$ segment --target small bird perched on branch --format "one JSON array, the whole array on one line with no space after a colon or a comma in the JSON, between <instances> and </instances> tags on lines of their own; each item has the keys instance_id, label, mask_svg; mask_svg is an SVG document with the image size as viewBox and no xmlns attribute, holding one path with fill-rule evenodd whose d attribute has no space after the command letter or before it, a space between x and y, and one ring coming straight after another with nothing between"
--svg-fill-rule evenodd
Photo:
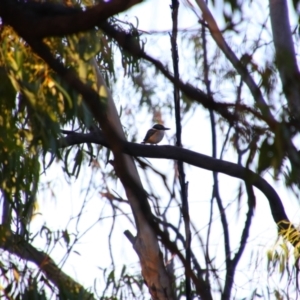
<instances>
[{"instance_id":1,"label":"small bird perched on branch","mask_svg":"<svg viewBox=\"0 0 300 300\"><path fill-rule=\"evenodd\" d=\"M155 124L152 128L148 130L146 135L142 143L145 144L147 143L152 144L156 144L160 142L163 139L165 130L169 130L171 128L167 128L160 124Z\"/></svg>"}]
</instances>

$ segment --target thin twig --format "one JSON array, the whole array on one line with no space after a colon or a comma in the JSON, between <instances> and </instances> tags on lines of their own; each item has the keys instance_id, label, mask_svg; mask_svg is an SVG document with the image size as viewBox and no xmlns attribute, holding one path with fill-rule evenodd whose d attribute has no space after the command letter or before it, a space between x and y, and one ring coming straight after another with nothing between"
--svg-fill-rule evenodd
<instances>
[{"instance_id":1,"label":"thin twig","mask_svg":"<svg viewBox=\"0 0 300 300\"><path fill-rule=\"evenodd\" d=\"M218 173L213 171L213 183L214 181L213 189L213 193L211 201L216 200L220 215L221 221L222 226L224 234L224 243L225 259L227 270L230 262L230 241L229 236L228 223L225 211L221 197L219 192ZM207 93L210 97L212 94L210 86L209 73L209 67L207 51L206 29L203 23L201 29L202 33L203 55L204 64L203 62L204 83L206 84ZM214 111L209 109L211 127L212 137L212 157L217 159L217 150L216 125ZM210 232L210 226L208 229L208 236ZM206 242L209 243L209 237ZM211 210L213 207L211 205Z\"/></svg>"},{"instance_id":2,"label":"thin twig","mask_svg":"<svg viewBox=\"0 0 300 300\"><path fill-rule=\"evenodd\" d=\"M241 236L240 246L237 252L233 258L230 262L230 268L228 269L227 270L225 283L224 288L222 294L222 300L226 300L230 299L230 296L234 279L234 276L237 265L244 251L249 234L254 209L255 205L255 195L252 186L246 182L245 183L248 196L248 206L249 208L246 217L245 225Z\"/></svg>"},{"instance_id":3,"label":"thin twig","mask_svg":"<svg viewBox=\"0 0 300 300\"><path fill-rule=\"evenodd\" d=\"M177 83L179 80L179 65L178 67L179 60L177 40L178 28L178 18L179 0L172 0L171 8L172 12L172 24L171 45L173 66L175 82L174 87L174 94L173 92L174 100L175 113L176 131L176 147L182 147L181 136L182 129L181 126L180 101L180 91ZM185 181L185 174L183 165L183 161L177 161L178 170L182 205L182 214L184 223L186 239L185 243L186 257L186 263L189 269L191 267L191 240L190 221L188 200L187 193L188 184ZM192 297L191 292L191 283L188 274L187 270L185 270L185 291L187 300L191 300Z\"/></svg>"}]
</instances>

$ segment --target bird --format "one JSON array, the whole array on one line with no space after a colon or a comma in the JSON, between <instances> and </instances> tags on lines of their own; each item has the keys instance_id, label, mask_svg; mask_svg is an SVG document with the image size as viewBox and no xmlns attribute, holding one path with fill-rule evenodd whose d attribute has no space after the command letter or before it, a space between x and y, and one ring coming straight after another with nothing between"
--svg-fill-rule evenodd
<instances>
[{"instance_id":1,"label":"bird","mask_svg":"<svg viewBox=\"0 0 300 300\"><path fill-rule=\"evenodd\" d=\"M169 130L171 128L167 128L160 124L155 124L152 128L148 130L144 139L142 143L143 144L149 143L150 144L156 144L158 143L163 139L165 130Z\"/></svg>"}]
</instances>

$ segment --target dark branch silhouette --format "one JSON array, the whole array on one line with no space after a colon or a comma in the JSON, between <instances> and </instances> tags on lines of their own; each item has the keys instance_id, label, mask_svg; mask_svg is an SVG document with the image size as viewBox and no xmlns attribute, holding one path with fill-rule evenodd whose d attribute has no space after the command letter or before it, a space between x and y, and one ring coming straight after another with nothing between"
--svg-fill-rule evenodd
<instances>
[{"instance_id":1,"label":"dark branch silhouette","mask_svg":"<svg viewBox=\"0 0 300 300\"><path fill-rule=\"evenodd\" d=\"M84 287L82 286L72 278L63 272L60 267L58 267L48 254L44 252L37 249L24 239L24 237L7 230L5 227L0 225L0 234L2 238L0 240L0 248L6 250L11 254L13 254L26 261L30 261L40 268L40 269L52 283L58 287L58 288L67 289L70 294L76 298L80 295L81 299L88 299L90 300L95 299L93 294L86 291ZM62 290L61 292L67 292Z\"/></svg>"},{"instance_id":2,"label":"dark branch silhouette","mask_svg":"<svg viewBox=\"0 0 300 300\"><path fill-rule=\"evenodd\" d=\"M85 10L52 3L37 3L32 1L24 2L13 0L3 0L0 4L0 15L5 23L12 25L15 30L22 36L34 39L40 39L51 36L63 36L89 30L94 28L102 22L106 20L110 17L119 13L142 1L143 0L121 0L101 1L96 5Z\"/></svg>"},{"instance_id":3,"label":"dark branch silhouette","mask_svg":"<svg viewBox=\"0 0 300 300\"><path fill-rule=\"evenodd\" d=\"M264 179L254 172L237 164L215 158L189 150L173 146L151 146L127 142L123 142L121 150L125 153L136 157L140 156L150 158L169 159L179 160L189 164L200 168L225 174L243 180L248 184L252 185L259 189L266 197L269 203L274 222L278 225L279 229L283 229L286 230L292 226L286 214L281 200L274 188ZM66 147L83 143L94 143L109 147L108 143L103 135L100 130L98 133L87 133L87 134L72 132L60 141L60 147ZM292 241L292 243L295 247L299 241Z\"/></svg>"},{"instance_id":4,"label":"dark branch silhouette","mask_svg":"<svg viewBox=\"0 0 300 300\"><path fill-rule=\"evenodd\" d=\"M177 83L180 77L179 70L179 58L177 41L178 27L178 18L179 0L172 0L171 3L172 31L170 38L171 45L172 59L174 74L175 81L173 91L175 113L176 135L176 147L182 147L181 135L182 131L180 105L180 90ZM191 265L191 241L190 218L189 212L188 191L188 184L185 179L185 175L183 163L182 161L177 161L180 189L181 198L182 206L181 210L184 223L185 233L186 239L185 244L186 260L187 264ZM185 288L186 300L192 300L191 289L191 284L190 279L186 273Z\"/></svg>"}]
</instances>

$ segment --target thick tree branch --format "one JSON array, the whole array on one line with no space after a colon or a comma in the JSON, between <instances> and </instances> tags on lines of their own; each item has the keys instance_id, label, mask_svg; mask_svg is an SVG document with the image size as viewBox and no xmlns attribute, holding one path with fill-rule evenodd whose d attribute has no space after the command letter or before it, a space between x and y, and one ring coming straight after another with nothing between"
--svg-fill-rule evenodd
<instances>
[{"instance_id":1,"label":"thick tree branch","mask_svg":"<svg viewBox=\"0 0 300 300\"><path fill-rule=\"evenodd\" d=\"M269 2L271 23L272 27L273 39L276 52L276 62L280 75L283 87L283 90L288 101L291 115L293 115L299 122L300 116L300 76L296 58L290 25L286 0L270 0Z\"/></svg>"},{"instance_id":2,"label":"thick tree branch","mask_svg":"<svg viewBox=\"0 0 300 300\"><path fill-rule=\"evenodd\" d=\"M142 0L121 0L101 1L96 5L83 11L83 10L57 4L47 3L21 2L14 0L2 0L0 3L0 15L5 23L12 25L15 30L23 37L29 37L32 39L40 39L49 36L63 36L89 30L93 28L105 20L114 15L126 10L136 4L142 2Z\"/></svg>"},{"instance_id":3,"label":"thick tree branch","mask_svg":"<svg viewBox=\"0 0 300 300\"><path fill-rule=\"evenodd\" d=\"M214 158L189 150L173 146L151 146L127 142L123 142L121 151L132 156L139 156L151 158L170 159L183 161L188 164L208 170L225 174L245 181L247 184L252 185L259 189L265 196L268 200L274 222L275 222L279 229L287 230L289 228L294 228L286 214L281 200L277 193L267 181L252 171L237 164ZM77 133L73 133L68 135L60 141L62 147L66 147L82 143L91 143L100 144L104 146L109 146L103 134L100 132L96 134L92 133L87 134ZM300 236L298 239L291 242L295 247L300 241Z\"/></svg>"},{"instance_id":4,"label":"thick tree branch","mask_svg":"<svg viewBox=\"0 0 300 300\"><path fill-rule=\"evenodd\" d=\"M85 290L79 283L75 281L69 276L62 271L54 262L49 255L43 252L38 250L29 243L21 236L13 233L6 228L0 225L0 248L1 248L7 251L11 254L13 254L26 261L33 262L45 275L55 286L61 289L61 293L64 293L64 288L75 298L90 300L95 299L92 293Z\"/></svg>"}]
</instances>

